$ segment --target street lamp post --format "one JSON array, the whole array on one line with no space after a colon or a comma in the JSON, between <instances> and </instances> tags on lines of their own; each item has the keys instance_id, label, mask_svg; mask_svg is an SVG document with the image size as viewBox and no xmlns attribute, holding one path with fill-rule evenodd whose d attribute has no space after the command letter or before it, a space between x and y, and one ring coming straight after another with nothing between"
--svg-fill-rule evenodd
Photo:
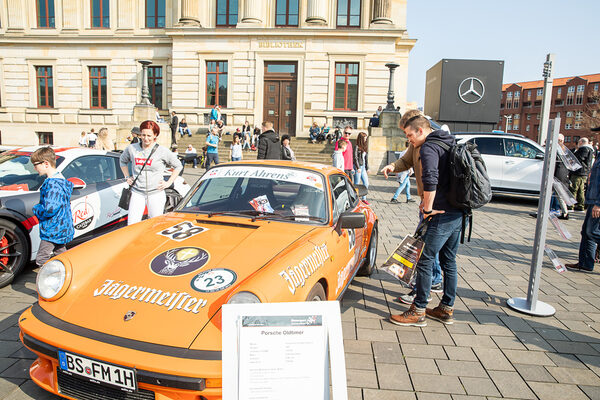
<instances>
[{"instance_id":1,"label":"street lamp post","mask_svg":"<svg viewBox=\"0 0 600 400\"><path fill-rule=\"evenodd\" d=\"M394 72L397 67L399 67L399 64L393 63L388 63L384 65L390 70L390 72L389 85L387 97L387 105L385 109L385 111L396 111L394 104Z\"/></svg>"},{"instance_id":2,"label":"street lamp post","mask_svg":"<svg viewBox=\"0 0 600 400\"><path fill-rule=\"evenodd\" d=\"M142 82L141 105L152 105L150 101L150 96L148 82L148 65L152 64L152 61L148 60L140 60L138 61L142 66L143 71Z\"/></svg>"}]
</instances>

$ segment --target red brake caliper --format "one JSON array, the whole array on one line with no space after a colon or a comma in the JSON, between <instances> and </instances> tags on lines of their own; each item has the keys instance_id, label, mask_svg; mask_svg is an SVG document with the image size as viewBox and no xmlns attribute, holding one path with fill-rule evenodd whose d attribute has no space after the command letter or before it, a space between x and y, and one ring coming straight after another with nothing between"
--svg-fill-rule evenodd
<instances>
[{"instance_id":1,"label":"red brake caliper","mask_svg":"<svg viewBox=\"0 0 600 400\"><path fill-rule=\"evenodd\" d=\"M6 247L8 244L8 240L6 236L3 236L0 240L0 248ZM8 257L0 257L0 263L4 265L8 265L9 259ZM0 251L0 255L9 253L9 249L7 248L5 249ZM2 266L0 266L0 270L3 270Z\"/></svg>"}]
</instances>

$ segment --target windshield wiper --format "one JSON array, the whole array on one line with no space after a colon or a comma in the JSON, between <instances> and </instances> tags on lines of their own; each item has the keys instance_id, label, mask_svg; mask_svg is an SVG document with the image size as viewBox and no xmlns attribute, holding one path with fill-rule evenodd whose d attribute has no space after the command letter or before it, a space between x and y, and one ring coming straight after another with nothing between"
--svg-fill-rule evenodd
<instances>
[{"instance_id":1,"label":"windshield wiper","mask_svg":"<svg viewBox=\"0 0 600 400\"><path fill-rule=\"evenodd\" d=\"M233 215L254 216L252 217L258 216L263 214L265 213L255 210L227 210L229 211L210 212L208 213L208 217L210 218L214 216L221 215Z\"/></svg>"},{"instance_id":2,"label":"windshield wiper","mask_svg":"<svg viewBox=\"0 0 600 400\"><path fill-rule=\"evenodd\" d=\"M269 218L280 219L298 221L306 220L317 221L323 222L323 218L314 216L304 215L283 215L275 213L263 213L263 214L255 217L254 219L271 219Z\"/></svg>"}]
</instances>

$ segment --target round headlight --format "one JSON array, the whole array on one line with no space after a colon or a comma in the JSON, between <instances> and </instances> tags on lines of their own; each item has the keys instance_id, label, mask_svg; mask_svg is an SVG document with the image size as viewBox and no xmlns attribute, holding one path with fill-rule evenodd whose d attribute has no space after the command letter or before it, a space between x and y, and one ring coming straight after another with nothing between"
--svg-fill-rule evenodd
<instances>
[{"instance_id":1,"label":"round headlight","mask_svg":"<svg viewBox=\"0 0 600 400\"><path fill-rule=\"evenodd\" d=\"M250 292L244 291L235 294L229 299L228 304L244 304L261 303L260 299L257 296Z\"/></svg>"},{"instance_id":2,"label":"round headlight","mask_svg":"<svg viewBox=\"0 0 600 400\"><path fill-rule=\"evenodd\" d=\"M57 295L60 292L64 285L66 280L66 270L65 265L60 261L56 260L52 260L43 265L38 274L36 282L37 286L37 290L40 296L45 299L50 299Z\"/></svg>"}]
</instances>

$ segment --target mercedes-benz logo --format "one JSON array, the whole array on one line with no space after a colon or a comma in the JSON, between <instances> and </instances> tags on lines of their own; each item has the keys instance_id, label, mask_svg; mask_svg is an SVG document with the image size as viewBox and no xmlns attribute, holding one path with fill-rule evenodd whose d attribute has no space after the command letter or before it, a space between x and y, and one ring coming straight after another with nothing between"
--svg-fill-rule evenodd
<instances>
[{"instance_id":1,"label":"mercedes-benz logo","mask_svg":"<svg viewBox=\"0 0 600 400\"><path fill-rule=\"evenodd\" d=\"M485 91L485 87L483 83L480 79L474 77L470 77L465 79L461 82L459 86L458 91L459 96L462 101L468 104L473 104L479 102L483 98Z\"/></svg>"}]
</instances>

